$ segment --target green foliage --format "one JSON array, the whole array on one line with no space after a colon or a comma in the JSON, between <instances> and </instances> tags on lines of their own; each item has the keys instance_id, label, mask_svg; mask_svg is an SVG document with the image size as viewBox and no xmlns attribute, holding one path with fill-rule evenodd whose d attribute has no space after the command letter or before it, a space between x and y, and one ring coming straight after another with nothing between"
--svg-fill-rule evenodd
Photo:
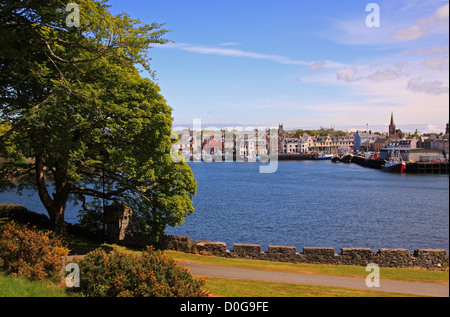
<instances>
[{"instance_id":1,"label":"green foliage","mask_svg":"<svg viewBox=\"0 0 450 317\"><path fill-rule=\"evenodd\" d=\"M419 138L420 138L420 135L417 133L412 133L414 134L410 134L408 137L408 139Z\"/></svg>"},{"instance_id":2,"label":"green foliage","mask_svg":"<svg viewBox=\"0 0 450 317\"><path fill-rule=\"evenodd\" d=\"M143 25L125 14L112 15L104 1L82 0L76 2L80 8L80 28L65 26L65 3L55 0L45 1L15 2L0 0L0 20L2 43L0 50L0 120L11 126L0 137L0 157L8 158L8 164L0 164L0 189L20 191L25 188L36 189L56 231L63 232L65 204L70 199L85 203L88 197L94 206L100 206L99 201L105 200L107 204L125 204L132 207L138 229L158 236L163 233L165 227L181 224L185 216L194 211L191 198L196 192L196 183L186 162L173 163L170 157L172 142L170 134L173 119L170 108L160 93L160 89L151 79L142 77L137 66L152 76L147 53L153 44L163 44L167 42L163 37L167 30L162 29L162 24ZM53 181L53 194L47 187L49 179ZM102 212L97 208L92 212Z\"/></svg>"},{"instance_id":3,"label":"green foliage","mask_svg":"<svg viewBox=\"0 0 450 317\"><path fill-rule=\"evenodd\" d=\"M43 232L35 229L31 229L23 225L10 221L0 225L0 269L9 274L20 276L33 280L42 280L46 277L56 281L61 278L60 272L61 270L61 257L68 255L68 250L58 238L51 236L51 231Z\"/></svg>"},{"instance_id":4,"label":"green foliage","mask_svg":"<svg viewBox=\"0 0 450 317\"><path fill-rule=\"evenodd\" d=\"M97 249L89 253L82 259L77 261L80 268L80 288L73 291L81 292L84 296L97 297L191 297L206 296L206 292L200 288L206 283L202 279L198 280L194 279L188 270L185 268L178 266L174 260L159 251L148 248L140 255L122 253L115 250L108 254L103 249Z\"/></svg>"},{"instance_id":5,"label":"green foliage","mask_svg":"<svg viewBox=\"0 0 450 317\"><path fill-rule=\"evenodd\" d=\"M348 134L344 131L340 130L335 131L333 130L323 130L319 131L315 130L310 130L296 129L292 134L293 137L296 138L302 137L304 133L306 133L311 136L317 136L315 135L324 136L328 136L326 135L334 136L338 136L340 137L345 136Z\"/></svg>"},{"instance_id":6,"label":"green foliage","mask_svg":"<svg viewBox=\"0 0 450 317\"><path fill-rule=\"evenodd\" d=\"M0 136L4 134L11 129L11 124L8 122L0 122Z\"/></svg>"}]
</instances>

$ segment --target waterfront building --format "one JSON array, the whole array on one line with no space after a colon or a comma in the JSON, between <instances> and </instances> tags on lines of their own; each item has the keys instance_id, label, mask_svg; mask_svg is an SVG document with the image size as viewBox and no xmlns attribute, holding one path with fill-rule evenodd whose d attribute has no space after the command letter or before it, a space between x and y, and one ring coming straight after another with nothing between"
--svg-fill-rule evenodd
<instances>
[{"instance_id":1,"label":"waterfront building","mask_svg":"<svg viewBox=\"0 0 450 317\"><path fill-rule=\"evenodd\" d=\"M285 138L283 141L283 150L282 154L303 154L308 152L308 149L307 144L305 140L301 138Z\"/></svg>"},{"instance_id":2,"label":"waterfront building","mask_svg":"<svg viewBox=\"0 0 450 317\"><path fill-rule=\"evenodd\" d=\"M241 158L248 157L256 158L258 156L267 155L269 152L269 148L270 142L269 137L267 131L260 131L256 130L250 131L243 131L235 132L235 147L236 155L240 156Z\"/></svg>"},{"instance_id":3,"label":"waterfront building","mask_svg":"<svg viewBox=\"0 0 450 317\"><path fill-rule=\"evenodd\" d=\"M322 136L318 135L317 137L316 135L316 140L314 146L315 150L321 151L324 152L331 153L333 146L333 142L330 136L331 135Z\"/></svg>"},{"instance_id":4,"label":"waterfront building","mask_svg":"<svg viewBox=\"0 0 450 317\"><path fill-rule=\"evenodd\" d=\"M338 136L334 138L332 138L333 143L333 147L339 151L348 152L354 147L354 136L350 135L346 135L344 136Z\"/></svg>"},{"instance_id":5,"label":"waterfront building","mask_svg":"<svg viewBox=\"0 0 450 317\"><path fill-rule=\"evenodd\" d=\"M306 133L304 133L302 137L302 138L305 142L307 150L308 151L313 151L315 147L315 142L314 138L310 135Z\"/></svg>"},{"instance_id":6,"label":"waterfront building","mask_svg":"<svg viewBox=\"0 0 450 317\"><path fill-rule=\"evenodd\" d=\"M390 139L386 137L380 136L378 136L375 140L373 144L373 148L372 151L376 152L380 152L380 150L388 146L390 142Z\"/></svg>"},{"instance_id":7,"label":"waterfront building","mask_svg":"<svg viewBox=\"0 0 450 317\"><path fill-rule=\"evenodd\" d=\"M437 139L432 141L430 145L432 145L429 147L433 150L436 150L441 151L446 158L448 158L449 154L449 134L441 134L443 135L439 135Z\"/></svg>"},{"instance_id":8,"label":"waterfront building","mask_svg":"<svg viewBox=\"0 0 450 317\"><path fill-rule=\"evenodd\" d=\"M375 141L373 140L375 139L371 139L364 141L361 145L360 149L362 152L366 152L373 151Z\"/></svg>"},{"instance_id":9,"label":"waterfront building","mask_svg":"<svg viewBox=\"0 0 450 317\"><path fill-rule=\"evenodd\" d=\"M223 141L221 136L218 136L220 137L216 139L216 135L213 134L212 136L207 136L203 135L204 139L202 143L202 154L222 154L223 145Z\"/></svg>"},{"instance_id":10,"label":"waterfront building","mask_svg":"<svg viewBox=\"0 0 450 317\"><path fill-rule=\"evenodd\" d=\"M366 131L356 131L356 133L354 137L354 147L353 145L354 150L358 150L358 151L362 150L362 144L365 142L372 140L374 140L377 136L376 134L372 134L372 131L369 130L368 132Z\"/></svg>"},{"instance_id":11,"label":"waterfront building","mask_svg":"<svg viewBox=\"0 0 450 317\"><path fill-rule=\"evenodd\" d=\"M399 147L402 148L417 148L417 143L419 139L415 137L408 139L399 140Z\"/></svg>"},{"instance_id":12,"label":"waterfront building","mask_svg":"<svg viewBox=\"0 0 450 317\"><path fill-rule=\"evenodd\" d=\"M401 154L404 161L411 162L409 161L416 162L429 162L435 160L439 160L444 159L444 156L440 150L435 150L419 148L399 148ZM388 159L391 148L385 148L380 150L380 158L384 159Z\"/></svg>"},{"instance_id":13,"label":"waterfront building","mask_svg":"<svg viewBox=\"0 0 450 317\"><path fill-rule=\"evenodd\" d=\"M421 136L420 141L418 141L417 146L417 147L427 149L431 149L432 146L431 145L432 142L438 139L438 137L435 133L431 133L429 134L425 134Z\"/></svg>"}]
</instances>

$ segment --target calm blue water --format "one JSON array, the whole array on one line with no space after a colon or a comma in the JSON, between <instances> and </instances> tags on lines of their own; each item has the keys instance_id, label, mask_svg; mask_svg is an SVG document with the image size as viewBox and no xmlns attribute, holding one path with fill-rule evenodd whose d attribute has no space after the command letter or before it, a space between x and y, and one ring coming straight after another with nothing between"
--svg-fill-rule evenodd
<instances>
[{"instance_id":1,"label":"calm blue water","mask_svg":"<svg viewBox=\"0 0 450 317\"><path fill-rule=\"evenodd\" d=\"M224 241L231 250L233 243L252 243L261 244L265 250L268 245L281 245L296 246L298 251L305 247L333 247L338 251L343 247L367 247L377 250L381 248L406 248L412 251L417 248L438 248L449 249L449 179L447 175L405 175L385 173L381 171L362 167L355 164L333 163L329 161L279 161L277 173L260 175L258 163L189 163L198 183L198 193L194 199L195 212L181 226L166 231L171 234L187 235L196 240Z\"/></svg>"},{"instance_id":2,"label":"calm blue water","mask_svg":"<svg viewBox=\"0 0 450 317\"><path fill-rule=\"evenodd\" d=\"M195 212L180 226L166 230L167 234L188 235L194 240L206 240L226 242L229 250L236 243L252 243L261 244L264 251L270 245L296 246L298 253L304 247L334 247L338 253L342 247L368 247L375 251L381 248L405 248L412 251L418 248L439 248L449 250L449 175L405 175L385 173L381 171L362 167L355 164L333 163L329 161L280 161L276 172L272 174L259 174L259 163L194 162L190 164L198 184L198 192L194 199ZM36 194L29 197L0 192L0 202L20 203L38 212L43 210ZM66 217L67 221L76 222L76 208L69 207Z\"/></svg>"}]
</instances>

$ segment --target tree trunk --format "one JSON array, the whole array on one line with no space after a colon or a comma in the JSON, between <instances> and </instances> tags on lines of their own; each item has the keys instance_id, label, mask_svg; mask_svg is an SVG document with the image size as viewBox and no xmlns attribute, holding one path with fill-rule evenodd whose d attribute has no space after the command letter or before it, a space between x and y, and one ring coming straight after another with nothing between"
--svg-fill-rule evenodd
<instances>
[{"instance_id":1,"label":"tree trunk","mask_svg":"<svg viewBox=\"0 0 450 317\"><path fill-rule=\"evenodd\" d=\"M58 234L64 235L66 232L65 224L64 220L66 204L69 193L68 187L65 179L66 173L55 167L55 193L52 198L48 192L46 185L46 178L42 156L37 155L35 159L35 164L38 192L40 199L48 213L53 230Z\"/></svg>"},{"instance_id":2,"label":"tree trunk","mask_svg":"<svg viewBox=\"0 0 450 317\"><path fill-rule=\"evenodd\" d=\"M65 235L67 234L65 222L65 209L66 205L64 200L64 204L59 204L55 202L52 206L50 210L47 210L49 214L51 223L52 224L52 228L54 232L60 235Z\"/></svg>"}]
</instances>

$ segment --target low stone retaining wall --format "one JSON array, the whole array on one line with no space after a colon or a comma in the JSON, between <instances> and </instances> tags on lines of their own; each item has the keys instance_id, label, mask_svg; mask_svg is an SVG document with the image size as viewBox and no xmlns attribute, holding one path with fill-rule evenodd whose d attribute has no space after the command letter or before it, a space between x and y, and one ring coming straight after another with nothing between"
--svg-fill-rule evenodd
<instances>
[{"instance_id":1,"label":"low stone retaining wall","mask_svg":"<svg viewBox=\"0 0 450 317\"><path fill-rule=\"evenodd\" d=\"M232 258L254 259L284 262L319 264L344 265L352 265L365 266L370 263L378 264L381 267L419 267L429 269L448 269L449 265L449 256L447 251L442 249L416 249L412 254L406 249L381 249L375 252L368 248L342 248L339 254L335 253L334 248L320 247L304 247L301 253L297 252L296 247L288 246L269 246L267 252L261 252L261 245L255 244L244 244L236 243L232 250L227 250L225 242L199 241L201 242L191 241L189 237L170 236L165 238L163 244L166 249L176 250L186 252L192 252Z\"/></svg>"},{"instance_id":2,"label":"low stone retaining wall","mask_svg":"<svg viewBox=\"0 0 450 317\"><path fill-rule=\"evenodd\" d=\"M288 246L269 246L267 252L262 252L260 244L245 244L235 243L232 250L227 250L227 243L206 241L193 241L187 236L165 236L156 241L148 235L142 234L133 234L124 229L123 234L115 235L115 243L133 247L144 247L148 245L153 245L158 248L193 253L198 253L233 258L255 259L284 262L301 263L343 265L352 265L365 266L370 263L374 263L382 267L419 267L429 269L449 269L449 256L447 251L442 249L416 249L412 254L406 249L381 249L375 252L367 248L342 248L340 254L335 253L334 248L318 247L304 247L302 253L297 253L296 247ZM0 204L0 217L7 217L20 222L24 221L44 226L49 224L46 216L28 211L24 206L11 204ZM119 216L120 224L123 224L123 217Z\"/></svg>"}]
</instances>

